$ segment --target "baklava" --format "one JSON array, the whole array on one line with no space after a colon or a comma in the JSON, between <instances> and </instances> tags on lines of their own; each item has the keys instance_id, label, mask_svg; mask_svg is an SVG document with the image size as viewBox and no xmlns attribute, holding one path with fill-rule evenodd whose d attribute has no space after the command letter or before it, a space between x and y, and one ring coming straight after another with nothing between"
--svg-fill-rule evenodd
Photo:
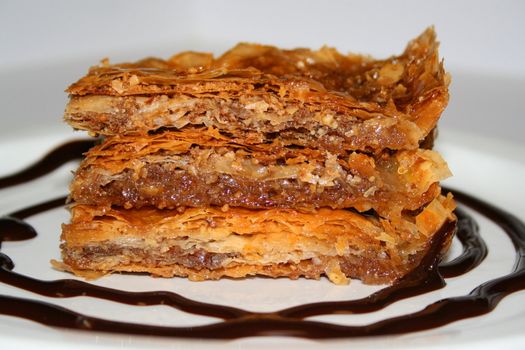
<instances>
[{"instance_id":1,"label":"baklava","mask_svg":"<svg viewBox=\"0 0 525 350\"><path fill-rule=\"evenodd\" d=\"M439 182L451 175L446 163L436 151L431 150L437 122L448 101L448 77L438 56L434 30L429 29L407 46L404 54L381 61L358 55L343 55L331 48L283 50L269 46L241 44L217 58L208 53L184 52L165 60L150 58L138 62L112 65L106 61L69 87L70 99L64 118L73 127L101 136L101 142L87 153L71 184L71 223L63 225L62 246L63 268L82 276L91 277L116 272L144 272L163 277L182 276L197 280L254 276L319 278L323 275L340 285L355 277L367 283L391 283L413 269L425 255L435 235L446 222L455 221L453 198L442 194ZM442 253L450 245L451 231L443 242Z\"/></svg>"}]
</instances>

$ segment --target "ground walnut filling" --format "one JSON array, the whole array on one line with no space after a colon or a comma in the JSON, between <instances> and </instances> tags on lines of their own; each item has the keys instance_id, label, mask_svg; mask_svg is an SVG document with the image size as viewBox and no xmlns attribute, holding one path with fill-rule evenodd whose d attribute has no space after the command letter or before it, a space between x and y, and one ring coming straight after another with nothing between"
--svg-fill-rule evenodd
<instances>
[{"instance_id":1,"label":"ground walnut filling","mask_svg":"<svg viewBox=\"0 0 525 350\"><path fill-rule=\"evenodd\" d=\"M63 247L63 259L71 268L79 271L86 270L102 271L125 270L127 266L135 264L145 264L154 270L159 269L161 277L170 277L169 270L163 269L174 265L181 266L196 273L215 270L222 271L241 266L247 266L258 263L244 258L241 253L215 253L200 249L185 250L175 245L166 250L145 249L137 247L125 247L109 243L92 246L86 246L78 249ZM281 268L292 269L296 265L296 278L306 274L311 278L319 279L323 274L330 274L329 278L335 282L341 278L349 277L359 278L366 283L378 284L383 283L390 283L408 271L412 265L420 259L416 256L408 256L410 263L403 262L402 267L392 265L392 261L384 257L367 258L366 254L348 254L344 256L317 256L305 259L268 262L262 265L261 271L267 269L271 271L277 266Z\"/></svg>"},{"instance_id":2,"label":"ground walnut filling","mask_svg":"<svg viewBox=\"0 0 525 350\"><path fill-rule=\"evenodd\" d=\"M77 268L91 269L105 265L109 267L119 265L126 265L143 262L152 266L163 266L175 264L180 264L190 268L198 270L205 269L215 269L223 267L225 262L239 255L235 253L214 253L208 252L202 249L193 249L186 251L175 244L167 249L149 249L133 246L129 247L108 243L105 244L89 245L78 249L72 248L62 247L65 252L64 259L67 261L74 261Z\"/></svg>"},{"instance_id":3,"label":"ground walnut filling","mask_svg":"<svg viewBox=\"0 0 525 350\"><path fill-rule=\"evenodd\" d=\"M181 129L187 126L204 126L217 128L249 144L257 144L275 142L286 145L321 148L337 153L352 149L365 151L374 150L379 146L392 149L416 149L419 143L425 136L412 121L386 117L377 112L368 112L357 109L348 114L342 114L334 110L316 110L316 106L306 106L301 103L276 102L274 97L250 97L248 101L203 97L198 98L184 95L170 96L137 97L101 96L72 97L66 111L66 120L76 128L106 135L131 135L165 128Z\"/></svg>"},{"instance_id":4,"label":"ground walnut filling","mask_svg":"<svg viewBox=\"0 0 525 350\"><path fill-rule=\"evenodd\" d=\"M439 191L439 186L431 185L425 193L409 198L410 193L388 191L365 180L360 181L361 186L353 186L344 181L336 180L332 186L320 187L292 179L273 180L261 182L224 174L210 174L202 173L197 176L182 170L171 169L167 166L149 165L144 168L148 175L136 179L131 171L126 171L109 180L103 178L98 182L84 183L80 188L74 188L72 195L76 202L84 204L115 205L130 208L139 208L152 205L162 209L172 209L178 207L217 206L221 207L225 205L255 209L261 209L277 207L318 208L322 207L341 208L353 207L363 211L373 209L385 217L401 213L404 210L416 210L433 199Z\"/></svg>"}]
</instances>

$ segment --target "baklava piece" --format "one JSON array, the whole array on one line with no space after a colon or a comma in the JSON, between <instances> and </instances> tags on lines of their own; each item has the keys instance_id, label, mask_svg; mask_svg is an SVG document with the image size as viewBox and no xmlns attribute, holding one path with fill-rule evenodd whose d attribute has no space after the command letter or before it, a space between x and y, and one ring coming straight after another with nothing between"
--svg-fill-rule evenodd
<instances>
[{"instance_id":1,"label":"baklava piece","mask_svg":"<svg viewBox=\"0 0 525 350\"><path fill-rule=\"evenodd\" d=\"M350 278L357 278L366 283L391 283L416 267L428 249L434 236L446 222L454 220L454 201L449 197L439 196L417 213L393 220L382 219L372 215L364 215L351 210L322 208L318 210L276 209L259 210L207 207L178 210L103 208L85 205L74 205L72 209L72 222L63 227L63 260L70 270L79 275L91 276L117 272L145 272L164 277L183 276L195 280L218 279L222 277L238 278L254 275L297 278L302 276L315 279L325 274L335 284L343 284ZM453 234L446 231L442 252L448 247Z\"/></svg>"},{"instance_id":2,"label":"baklava piece","mask_svg":"<svg viewBox=\"0 0 525 350\"><path fill-rule=\"evenodd\" d=\"M434 128L448 101L448 77L438 56L438 44L433 30L429 29L409 44L402 55L383 60L374 60L366 56L344 55L326 46L318 51L304 49L282 50L269 46L241 44L217 58L205 53L185 52L164 60L152 58L133 63L111 65L105 64L92 68L86 76L68 88L71 99L64 114L66 121L75 128L105 135L144 134L161 128L180 129L190 125L207 125L250 144L275 143L325 149L335 153L350 150L377 152L386 149L415 149Z\"/></svg>"},{"instance_id":3,"label":"baklava piece","mask_svg":"<svg viewBox=\"0 0 525 350\"><path fill-rule=\"evenodd\" d=\"M62 226L62 268L88 278L115 272L144 272L163 277L182 276L197 280L253 276L318 278L323 275L340 285L355 277L367 283L392 283L417 266L435 239L442 237L442 253L448 247L454 230L441 231L443 226L455 222L453 198L442 194L439 182L451 175L446 163L436 151L431 150L438 120L448 101L448 77L439 58L434 30L429 29L409 44L403 54L382 61L355 55L343 55L331 48L283 50L268 46L241 43L218 58L206 53L184 52L165 60L150 58L137 62L93 67L87 75L69 87L70 99L64 118L73 127L101 136L101 142L87 153L71 184L71 222Z\"/></svg>"}]
</instances>

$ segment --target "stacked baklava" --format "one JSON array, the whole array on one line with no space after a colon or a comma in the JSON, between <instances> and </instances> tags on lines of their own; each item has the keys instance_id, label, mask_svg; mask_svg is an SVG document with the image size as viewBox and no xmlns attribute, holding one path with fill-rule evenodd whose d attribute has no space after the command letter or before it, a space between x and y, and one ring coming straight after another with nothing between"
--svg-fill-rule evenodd
<instances>
[{"instance_id":1,"label":"stacked baklava","mask_svg":"<svg viewBox=\"0 0 525 350\"><path fill-rule=\"evenodd\" d=\"M161 277L183 276L193 280L262 276L317 279L324 274L337 285L356 277L367 283L391 283L413 269L427 252L431 240L445 222L455 220L453 198L441 195L439 181L451 175L443 158L431 148L436 124L448 100L448 78L438 56L438 48L432 28L410 43L402 55L384 60L355 55L342 55L332 48L283 50L270 46L240 44L216 59L209 53L184 52L165 60L150 58L138 62L112 65L107 62L92 68L87 75L69 87L70 100L64 117L72 127L102 136L101 142L87 153L71 184L71 222L63 226L62 241L63 267L79 275L91 277L114 272L145 272Z\"/></svg>"}]
</instances>

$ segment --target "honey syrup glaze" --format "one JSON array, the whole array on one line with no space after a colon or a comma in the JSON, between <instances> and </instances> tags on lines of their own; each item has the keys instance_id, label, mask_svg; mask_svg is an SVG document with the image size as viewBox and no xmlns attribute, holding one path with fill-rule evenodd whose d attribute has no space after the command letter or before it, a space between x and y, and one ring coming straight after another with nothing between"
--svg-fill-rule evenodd
<instances>
[{"instance_id":1,"label":"honey syrup glaze","mask_svg":"<svg viewBox=\"0 0 525 350\"><path fill-rule=\"evenodd\" d=\"M48 297L65 298L80 296L103 299L136 306L153 305L166 305L193 314L215 317L219 319L216 323L201 326L183 327L167 327L114 321L88 316L51 303L0 294L0 314L24 318L49 326L73 329L120 333L192 338L237 338L251 336L291 336L309 338L346 338L364 336L396 334L432 329L454 321L484 314L494 309L502 298L516 291L525 289L525 224L513 215L460 191L452 190L456 200L485 216L499 226L508 235L516 251L514 267L510 273L477 286L467 295L443 299L427 306L417 312L386 319L362 326L348 326L308 320L306 317L333 314L352 314L375 312L396 301L445 287L445 278L460 276L477 267L487 255L487 248L479 233L478 226L472 217L460 207L456 212L458 219L457 225L450 222L445 224L431 242L427 253L419 266L401 280L362 299L332 302L310 303L268 313L257 313L237 308L195 301L172 292L163 291L141 292L130 292L98 286L74 279L64 279L44 281L12 271L16 263L0 251L0 282L18 288ZM0 179L0 188L21 184L47 174L68 161L81 158L83 153L93 146L93 141L72 141L53 150L32 166L18 173ZM0 218L0 249L2 242L30 240L39 233L23 219L54 208L64 206L65 196L23 209ZM456 235L463 247L461 254L450 262L439 264L439 252L443 243L456 228Z\"/></svg>"}]
</instances>

